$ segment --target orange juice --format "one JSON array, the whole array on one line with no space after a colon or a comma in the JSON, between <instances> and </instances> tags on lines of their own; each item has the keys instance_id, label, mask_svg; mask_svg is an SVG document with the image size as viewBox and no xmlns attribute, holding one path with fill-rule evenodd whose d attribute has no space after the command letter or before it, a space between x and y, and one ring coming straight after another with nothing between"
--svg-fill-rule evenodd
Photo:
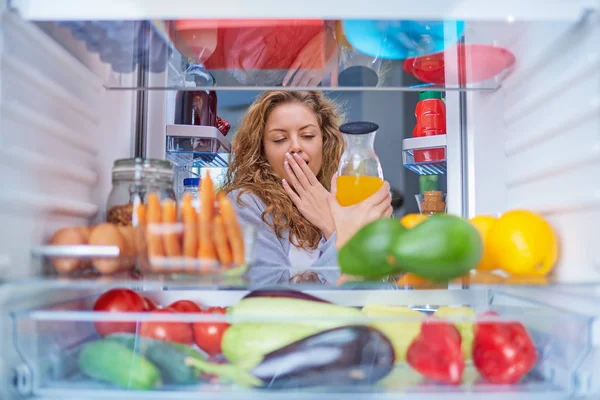
<instances>
[{"instance_id":1,"label":"orange juice","mask_svg":"<svg viewBox=\"0 0 600 400\"><path fill-rule=\"evenodd\" d=\"M339 176L337 180L337 192L336 197L341 206L349 206L361 202L373 194L383 185L383 181L381 178L373 176Z\"/></svg>"}]
</instances>

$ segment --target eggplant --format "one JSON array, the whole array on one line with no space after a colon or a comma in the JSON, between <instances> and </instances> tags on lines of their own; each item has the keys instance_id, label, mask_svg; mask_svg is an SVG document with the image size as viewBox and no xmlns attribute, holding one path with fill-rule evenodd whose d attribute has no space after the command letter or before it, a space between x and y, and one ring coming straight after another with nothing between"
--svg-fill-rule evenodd
<instances>
[{"instance_id":1,"label":"eggplant","mask_svg":"<svg viewBox=\"0 0 600 400\"><path fill-rule=\"evenodd\" d=\"M391 372L395 362L393 346L387 337L376 329L366 326L357 325L340 327L321 332L290 344L265 355L262 362L250 370L251 374L263 381L265 388L274 389L293 389L297 388L323 385L330 386L367 385L376 383Z\"/></svg>"},{"instance_id":2,"label":"eggplant","mask_svg":"<svg viewBox=\"0 0 600 400\"><path fill-rule=\"evenodd\" d=\"M260 297L281 298L291 298L295 299L327 303L331 304L331 302L309 294L299 291L291 289L270 288L260 289L254 290L247 294L243 299L250 298Z\"/></svg>"},{"instance_id":3,"label":"eggplant","mask_svg":"<svg viewBox=\"0 0 600 400\"><path fill-rule=\"evenodd\" d=\"M342 386L374 384L388 375L393 369L395 360L393 346L387 337L378 330L367 326L355 325L335 328L320 332L273 351L265 355L260 363L249 369L236 365L215 364L191 358L186 359L186 365L191 366L202 372L213 374L242 385L264 389L292 389L319 386Z\"/></svg>"}]
</instances>

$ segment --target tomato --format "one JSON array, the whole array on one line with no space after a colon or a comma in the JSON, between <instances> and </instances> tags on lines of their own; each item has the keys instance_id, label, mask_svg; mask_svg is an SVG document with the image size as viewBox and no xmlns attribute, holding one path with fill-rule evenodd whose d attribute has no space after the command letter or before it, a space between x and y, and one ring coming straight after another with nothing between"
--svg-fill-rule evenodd
<instances>
[{"instance_id":1,"label":"tomato","mask_svg":"<svg viewBox=\"0 0 600 400\"><path fill-rule=\"evenodd\" d=\"M176 310L180 312L195 312L199 313L202 311L200 307L197 303L187 300L180 300L175 302L168 306L168 308L171 308Z\"/></svg>"},{"instance_id":2,"label":"tomato","mask_svg":"<svg viewBox=\"0 0 600 400\"><path fill-rule=\"evenodd\" d=\"M230 325L225 322L197 322L193 324L194 337L197 346L211 356L217 355L221 353L221 343L223 335ZM209 314L226 314L226 309L219 307L212 307L201 312Z\"/></svg>"},{"instance_id":3,"label":"tomato","mask_svg":"<svg viewBox=\"0 0 600 400\"><path fill-rule=\"evenodd\" d=\"M116 288L103 293L96 301L93 308L94 311L111 312L145 312L145 303L143 297L134 291L129 289ZM98 321L94 323L97 332L102 336L106 336L113 333L135 333L136 329L136 321L114 321L107 322Z\"/></svg>"},{"instance_id":4,"label":"tomato","mask_svg":"<svg viewBox=\"0 0 600 400\"><path fill-rule=\"evenodd\" d=\"M140 332L140 336L145 337L188 345L193 344L193 333L191 325L185 322L151 320L153 321L145 321L141 323ZM167 308L158 309L151 312L152 314L169 313L177 313L178 311L167 307Z\"/></svg>"},{"instance_id":5,"label":"tomato","mask_svg":"<svg viewBox=\"0 0 600 400\"><path fill-rule=\"evenodd\" d=\"M149 298L147 297L143 297L143 298L145 305L145 310L148 311L152 311L157 309L158 308L155 302Z\"/></svg>"}]
</instances>

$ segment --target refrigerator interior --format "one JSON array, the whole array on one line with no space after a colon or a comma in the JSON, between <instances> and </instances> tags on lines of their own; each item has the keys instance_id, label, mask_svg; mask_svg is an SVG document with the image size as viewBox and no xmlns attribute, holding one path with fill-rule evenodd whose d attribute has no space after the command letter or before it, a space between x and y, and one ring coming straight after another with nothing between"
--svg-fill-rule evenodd
<instances>
[{"instance_id":1,"label":"refrigerator interior","mask_svg":"<svg viewBox=\"0 0 600 400\"><path fill-rule=\"evenodd\" d=\"M428 146L428 142L401 142L411 136L418 90L444 90L447 113L445 180L449 213L468 217L520 208L532 209L547 218L560 236L560 258L547 285L541 287L475 284L470 287L455 285L445 290L399 290L380 284L372 290L305 288L309 292L341 305L360 307L369 304L404 305L429 313L443 305L472 307L475 311L498 310L506 321L521 320L532 334L539 357L534 369L521 384L501 387L480 382L471 366L466 381L455 387L425 383L405 366L394 368L393 378L382 385L284 391L287 397L417 398L512 398L535 399L594 398L600 394L598 312L600 260L596 247L600 232L600 18L597 1L552 1L552 5L524 5L510 0L482 10L469 1L436 2L438 8L404 2L386 2L384 16L374 8L367 11L357 2L276 6L268 8L259 1L250 8L227 0L204 11L183 0L169 7L135 1L104 5L94 1L84 10L61 1L51 2L19 0L0 5L0 188L0 220L5 228L0 234L0 375L6 377L0 387L0 398L22 398L192 398L202 394L222 398L280 397L281 391L248 391L227 384L165 385L158 391L134 392L92 382L77 370L76 358L81 345L95 339L93 302L104 291L112 287L130 287L164 305L183 298L217 306L232 306L250 289L242 283L224 287L214 282L162 280L154 277L74 279L49 276L30 252L60 227L93 223L105 219L106 199L111 188L111 168L114 160L139 155L163 159L166 153L166 126L173 124L175 94L192 87L190 65L174 45L161 20L192 18L293 17L339 19L444 19L446 41L506 48L515 61L487 79L474 79L478 72L468 61L463 72L446 68L444 85L424 85L403 71L403 63L343 50L341 68L368 65L378 73L377 86L340 86L326 77L320 88L333 97L348 97L354 115L377 120L383 128L377 138L386 173L401 189L416 188L416 174L402 166L405 144ZM223 98L236 91L256 93L275 87L285 69L216 70L210 71ZM131 21L118 26L142 32L118 63L102 44L76 36L89 24L110 29L123 17ZM444 53L448 67L477 55L462 52L450 47ZM142 313L130 316L143 323L157 318ZM199 320L193 315L176 317L181 323ZM456 20L465 20L463 35L456 31ZM405 192L405 202L413 201L414 193ZM257 10L270 10L268 15L256 15Z\"/></svg>"}]
</instances>

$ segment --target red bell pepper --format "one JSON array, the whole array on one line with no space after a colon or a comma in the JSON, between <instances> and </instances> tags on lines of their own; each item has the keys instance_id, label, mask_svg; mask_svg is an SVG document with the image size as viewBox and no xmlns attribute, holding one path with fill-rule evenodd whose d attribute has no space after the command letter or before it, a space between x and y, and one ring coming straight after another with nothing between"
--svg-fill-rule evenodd
<instances>
[{"instance_id":1,"label":"red bell pepper","mask_svg":"<svg viewBox=\"0 0 600 400\"><path fill-rule=\"evenodd\" d=\"M420 333L411 343L407 351L407 361L410 366L427 378L437 381L450 384L456 384L460 383L464 369L465 363L461 348L461 339L459 331L453 324L437 319L431 319L423 320Z\"/></svg>"},{"instance_id":2,"label":"red bell pepper","mask_svg":"<svg viewBox=\"0 0 600 400\"><path fill-rule=\"evenodd\" d=\"M473 346L473 362L482 377L491 383L502 384L512 384L517 382L533 368L537 359L535 346L532 339L524 326L518 322L489 321L481 320L475 324L475 332Z\"/></svg>"}]
</instances>

